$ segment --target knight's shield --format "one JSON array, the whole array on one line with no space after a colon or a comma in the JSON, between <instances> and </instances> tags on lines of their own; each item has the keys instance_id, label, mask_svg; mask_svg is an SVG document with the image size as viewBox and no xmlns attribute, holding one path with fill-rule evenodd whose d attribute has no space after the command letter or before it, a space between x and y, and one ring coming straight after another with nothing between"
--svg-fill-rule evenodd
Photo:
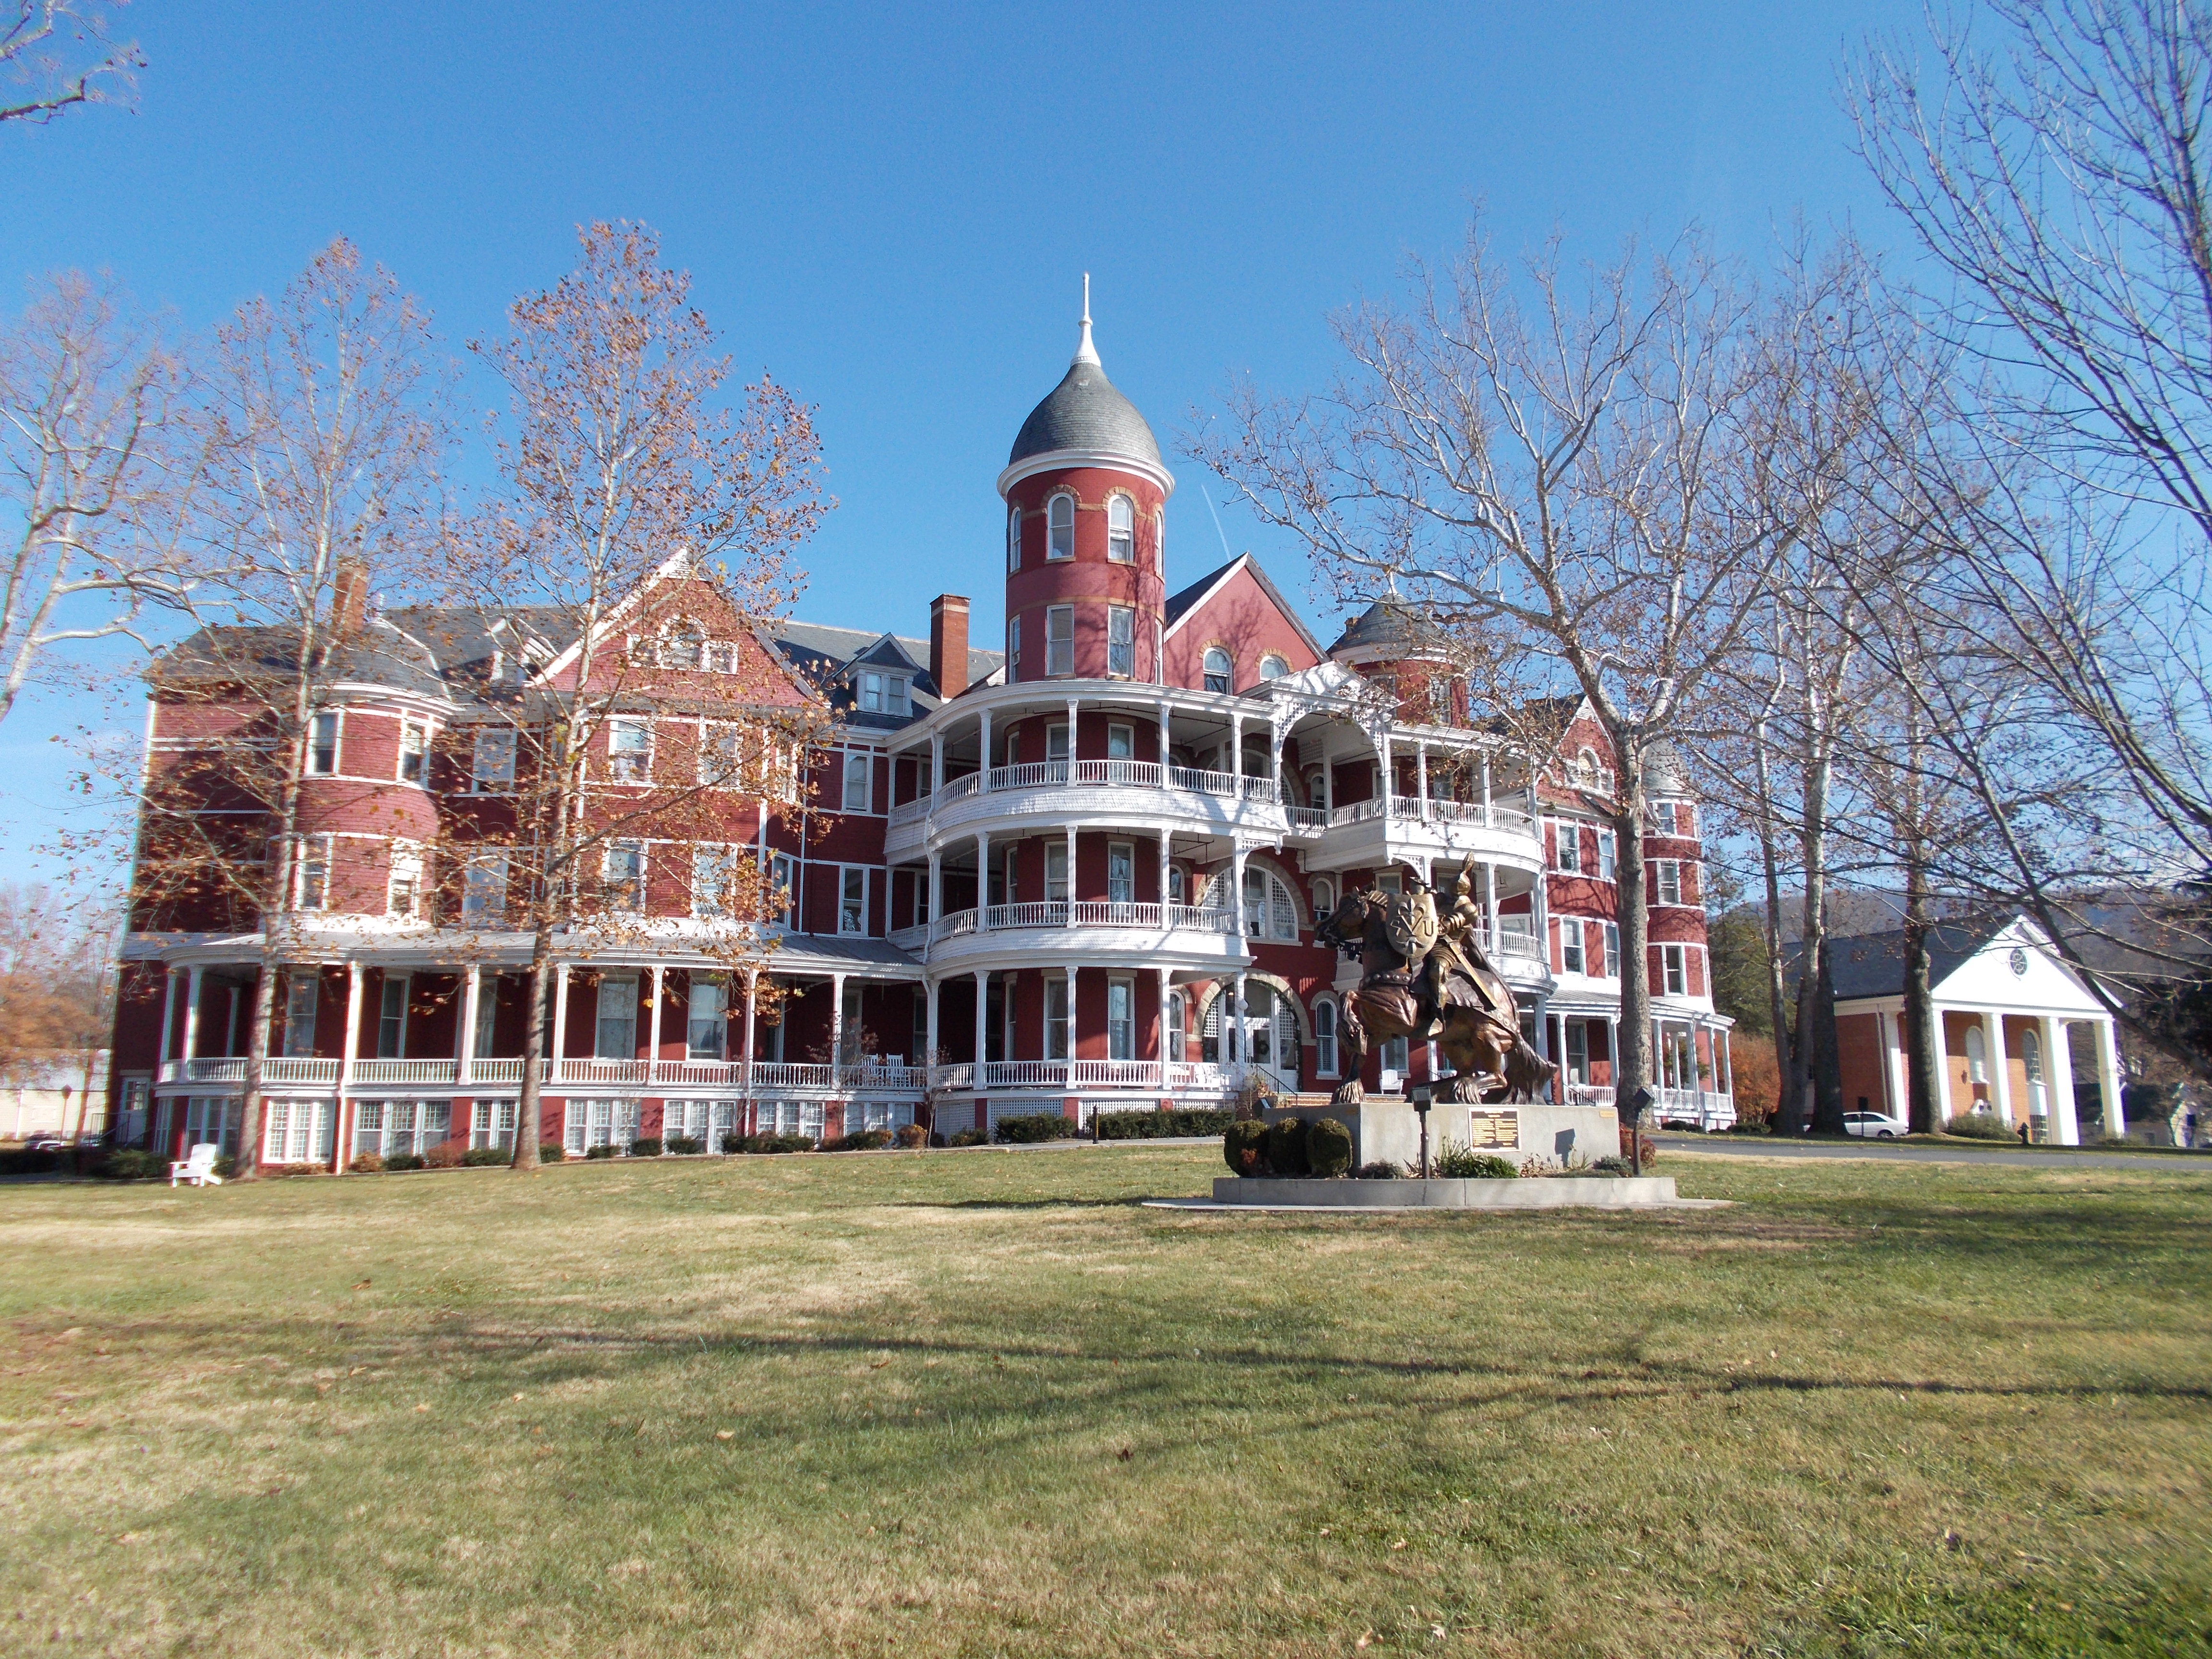
<instances>
[{"instance_id":1,"label":"knight's shield","mask_svg":"<svg viewBox=\"0 0 2212 1659\"><path fill-rule=\"evenodd\" d=\"M1410 963L1424 960L1438 940L1439 925L1431 896L1426 891L1392 897L1385 906L1383 919L1385 939L1391 949Z\"/></svg>"}]
</instances>

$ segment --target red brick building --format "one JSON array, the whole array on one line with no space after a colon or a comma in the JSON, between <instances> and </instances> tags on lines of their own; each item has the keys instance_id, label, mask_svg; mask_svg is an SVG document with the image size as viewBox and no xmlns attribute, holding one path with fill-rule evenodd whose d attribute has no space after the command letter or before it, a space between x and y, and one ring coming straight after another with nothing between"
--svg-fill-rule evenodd
<instances>
[{"instance_id":1,"label":"red brick building","mask_svg":"<svg viewBox=\"0 0 2212 1659\"><path fill-rule=\"evenodd\" d=\"M1514 753L1401 615L1378 605L1325 648L1249 556L1171 588L1162 530L1174 483L1144 418L1107 380L1085 322L1067 374L1024 422L996 487L1006 509L1005 641L972 647L964 598L934 600L927 639L790 622L766 639L715 636L713 594L672 568L636 612L669 676L666 702L606 764L667 767L702 738L687 684L750 652L773 653L793 696L819 700L836 738L810 757L814 810L802 816L733 795L712 845L640 845L634 877L659 933L650 943L563 962L545 1082L545 1134L575 1151L648 1136L702 1139L765 1130L823 1136L931 1117L940 1133L1017 1115L1223 1103L1250 1070L1278 1090L1323 1092L1341 1082L1340 1000L1359 969L1312 939L1346 890L1468 876L1497 961L1569 1098L1609 1103L1621 964L1611 832L1578 803L1611 788L1613 757L1587 712L1575 712L1558 755ZM484 809L486 744L471 735L492 696L538 675L590 671L566 659L559 617L523 607L497 617L413 610L358 618L356 648L322 698L299 911L289 916L264 1158L340 1168L358 1152L510 1144L520 1073L527 938L501 936L496 909L459 915L456 884L423 858ZM253 915L143 913L135 921L118 1013L112 1085L125 1136L166 1147L235 1138L258 935ZM1732 1121L1726 1031L1709 994L1697 805L1681 780L1654 777L1651 981L1666 1117ZM768 973L790 992L773 1024L758 1016L750 979L716 969L692 879L704 856L757 860L791 896ZM186 748L220 708L165 700L155 685L149 758ZM1425 1079L1435 1056L1400 1044L1368 1056L1370 1089Z\"/></svg>"}]
</instances>

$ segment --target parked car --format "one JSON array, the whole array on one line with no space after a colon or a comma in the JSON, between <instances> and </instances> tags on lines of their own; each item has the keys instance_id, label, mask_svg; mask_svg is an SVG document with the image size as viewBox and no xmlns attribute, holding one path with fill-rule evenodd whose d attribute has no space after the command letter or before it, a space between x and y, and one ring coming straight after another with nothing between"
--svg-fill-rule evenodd
<instances>
[{"instance_id":1,"label":"parked car","mask_svg":"<svg viewBox=\"0 0 2212 1659\"><path fill-rule=\"evenodd\" d=\"M1909 1133L1909 1125L1905 1121L1872 1111L1853 1111L1844 1114L1844 1121L1846 1133L1867 1138L1895 1139Z\"/></svg>"}]
</instances>

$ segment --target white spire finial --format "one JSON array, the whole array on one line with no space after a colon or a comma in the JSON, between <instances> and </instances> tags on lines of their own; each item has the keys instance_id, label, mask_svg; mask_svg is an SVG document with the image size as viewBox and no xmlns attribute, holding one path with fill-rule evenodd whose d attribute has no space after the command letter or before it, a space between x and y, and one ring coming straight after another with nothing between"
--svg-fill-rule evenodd
<instances>
[{"instance_id":1,"label":"white spire finial","mask_svg":"<svg viewBox=\"0 0 2212 1659\"><path fill-rule=\"evenodd\" d=\"M1078 348L1072 361L1075 363L1088 363L1093 366L1103 366L1091 338L1091 322L1089 304L1090 275L1087 271L1084 275L1084 295L1083 313L1080 320L1081 332Z\"/></svg>"}]
</instances>

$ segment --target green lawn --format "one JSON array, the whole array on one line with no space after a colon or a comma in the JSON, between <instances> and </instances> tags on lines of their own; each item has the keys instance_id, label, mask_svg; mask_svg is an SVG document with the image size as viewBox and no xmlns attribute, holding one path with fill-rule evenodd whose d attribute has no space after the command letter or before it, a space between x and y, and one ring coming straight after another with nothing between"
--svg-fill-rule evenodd
<instances>
[{"instance_id":1,"label":"green lawn","mask_svg":"<svg viewBox=\"0 0 2212 1659\"><path fill-rule=\"evenodd\" d=\"M1736 1199L1734 1208L1663 1213L1278 1217L1149 1211L1134 1196L1204 1192L1219 1162L1208 1150L1139 1146L1067 1151L739 1158L281 1182L212 1191L17 1184L0 1188L2 1651L47 1653L900 1654L2185 1654L2212 1645L2212 1182L2199 1173L1668 1158L1685 1194Z\"/></svg>"}]
</instances>

